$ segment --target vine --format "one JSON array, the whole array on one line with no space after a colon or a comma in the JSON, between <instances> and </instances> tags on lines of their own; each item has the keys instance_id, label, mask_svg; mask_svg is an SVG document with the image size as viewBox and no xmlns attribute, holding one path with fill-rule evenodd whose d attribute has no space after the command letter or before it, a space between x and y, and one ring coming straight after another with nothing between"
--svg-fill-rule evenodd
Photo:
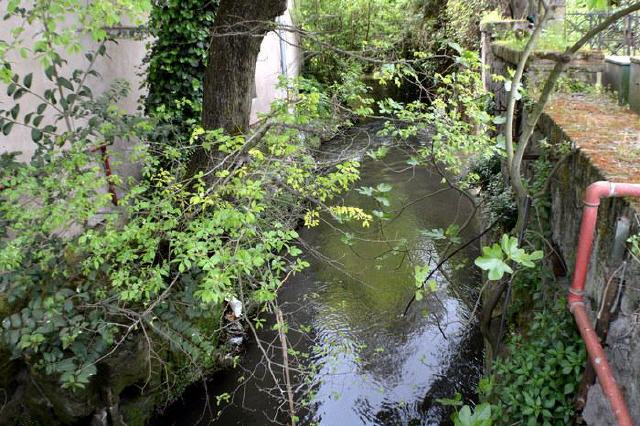
<instances>
[{"instance_id":1,"label":"vine","mask_svg":"<svg viewBox=\"0 0 640 426\"><path fill-rule=\"evenodd\" d=\"M154 37L154 41L147 47L149 52L144 62L148 65L145 85L149 91L144 101L145 109L148 114L153 114L172 124L176 134L187 138L191 127L198 123L200 118L203 86L202 81L206 65L210 35L209 30L213 24L218 1L212 0L204 2L195 0L180 1L176 0L155 0L150 14L149 23L149 31Z\"/></svg>"}]
</instances>

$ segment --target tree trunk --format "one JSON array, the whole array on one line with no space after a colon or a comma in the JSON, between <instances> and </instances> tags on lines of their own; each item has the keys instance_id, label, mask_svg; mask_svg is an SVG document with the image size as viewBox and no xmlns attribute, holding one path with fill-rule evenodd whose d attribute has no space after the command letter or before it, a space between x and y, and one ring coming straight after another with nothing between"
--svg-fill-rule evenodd
<instances>
[{"instance_id":1,"label":"tree trunk","mask_svg":"<svg viewBox=\"0 0 640 426\"><path fill-rule=\"evenodd\" d=\"M511 18L516 19L524 19L531 14L532 10L532 0L511 0L509 6Z\"/></svg>"},{"instance_id":2,"label":"tree trunk","mask_svg":"<svg viewBox=\"0 0 640 426\"><path fill-rule=\"evenodd\" d=\"M212 33L208 62L204 78L203 109L203 127L208 130L221 128L232 134L237 134L248 130L255 80L256 63L262 41L267 32L272 29L274 19L285 12L288 0L221 0L217 12ZM209 165L210 159L204 151L194 153L187 174L192 175L198 171L206 169Z\"/></svg>"}]
</instances>

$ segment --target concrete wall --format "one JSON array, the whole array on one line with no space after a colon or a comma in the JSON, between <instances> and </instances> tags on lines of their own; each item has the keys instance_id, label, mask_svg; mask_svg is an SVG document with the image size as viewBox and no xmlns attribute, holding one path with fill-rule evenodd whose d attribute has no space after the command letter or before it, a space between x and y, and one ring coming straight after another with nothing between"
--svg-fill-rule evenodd
<instances>
[{"instance_id":1,"label":"concrete wall","mask_svg":"<svg viewBox=\"0 0 640 426\"><path fill-rule=\"evenodd\" d=\"M600 52L591 51L589 52L580 52L576 54L571 62L567 66L564 72L565 76L591 84L601 84L604 70L604 55ZM531 86L543 81L555 65L555 61L549 58L554 52L534 52L529 58L527 65L525 79L527 85ZM521 56L521 52L504 45L494 43L491 48L495 57L509 67L516 68Z\"/></svg>"},{"instance_id":2,"label":"concrete wall","mask_svg":"<svg viewBox=\"0 0 640 426\"><path fill-rule=\"evenodd\" d=\"M302 60L297 35L290 32L272 32L267 35L263 41L257 64L255 92L251 118L252 124L257 120L258 114L268 112L271 102L277 98L287 97L287 90L277 89L278 77L284 72L289 78L299 75ZM89 77L88 84L95 96L103 92L117 79L123 79L129 82L131 89L129 96L118 104L129 113L135 113L138 107L140 97L144 95L142 87L144 69L143 60L147 52L146 45L151 40L118 37L117 44L112 43L108 44L108 57L100 58L95 65L95 69L101 74L100 78ZM0 152L21 151L20 159L26 161L31 157L36 147L30 137L30 129L15 125L9 136L4 136L0 131ZM37 93L42 93L49 83L36 59L31 58L23 59L16 55L11 58L14 65L14 71L23 76L33 71L33 90ZM109 150L115 157L115 163L121 165L116 171L128 175L135 174L126 160L132 147L121 141ZM27 94L20 99L22 115L36 109L40 101L36 98ZM11 40L10 30L20 24L16 19L3 22L0 26L0 40ZM86 68L87 62L82 54L69 56L67 70ZM0 109L7 109L13 107L13 100L6 96L6 88L2 86L0 92ZM290 11L294 0L290 0L290 8L279 20L282 24L291 25L292 20ZM82 43L88 49L95 49L97 45L88 38L83 38ZM37 30L33 28L26 28L25 39L32 38ZM54 122L53 115L49 114L42 123Z\"/></svg>"},{"instance_id":3,"label":"concrete wall","mask_svg":"<svg viewBox=\"0 0 640 426\"><path fill-rule=\"evenodd\" d=\"M120 107L132 113L136 111L138 100L142 93L140 88L143 79L140 75L142 60L146 54L145 47L146 40L126 39L118 39L117 43L108 43L107 48L108 57L102 57L97 60L94 69L102 76L98 77L88 76L87 83L95 96L104 92L117 79L126 80L132 88L131 93L119 103ZM23 126L15 125L11 133L7 136L0 133L0 152L21 151L20 159L26 161L31 157L36 147L31 138L31 130ZM31 72L33 73L32 91L41 95L52 84L46 78L42 67L34 57L23 59L13 52L9 59L13 64L13 70L22 77ZM64 56L69 61L60 74L67 77L73 69L86 69L89 61L81 54ZM26 93L19 101L21 108L21 114L18 120L21 122L25 114L35 110L41 101L34 96ZM0 40L11 40L10 31L14 26L20 24L14 18L0 26ZM6 88L3 84L0 91L0 108L5 109L12 108L14 101L6 94ZM48 107L42 124L55 124L63 127L63 122L56 123L53 112ZM95 49L99 46L88 37L83 37L81 43L89 49ZM27 27L25 33L25 39L33 38L38 29L31 27ZM128 149L124 144L115 148L126 153Z\"/></svg>"},{"instance_id":4,"label":"concrete wall","mask_svg":"<svg viewBox=\"0 0 640 426\"><path fill-rule=\"evenodd\" d=\"M628 103L629 95L630 57L626 56L607 56L605 59L605 70L603 76L603 83L604 87L617 93L618 101L619 105L624 105Z\"/></svg>"},{"instance_id":5,"label":"concrete wall","mask_svg":"<svg viewBox=\"0 0 640 426\"><path fill-rule=\"evenodd\" d=\"M492 79L494 75L508 77L508 69L516 70L522 52L496 41L510 33L515 32L523 37L531 30L529 22L525 20L508 20L484 23L481 27L481 56L483 64L482 76L485 89L494 95L494 111L498 116L506 112L509 95L504 86L504 82L497 82ZM604 67L604 55L598 52L579 53L566 68L565 75L590 84L601 84ZM525 83L531 87L539 83L549 74L555 63L546 57L548 52L535 52L530 56L524 78ZM497 125L497 132L503 131L503 125Z\"/></svg>"},{"instance_id":6,"label":"concrete wall","mask_svg":"<svg viewBox=\"0 0 640 426\"><path fill-rule=\"evenodd\" d=\"M630 61L631 62L630 66L629 89L629 105L635 112L640 113L640 57L632 57Z\"/></svg>"},{"instance_id":7,"label":"concrete wall","mask_svg":"<svg viewBox=\"0 0 640 426\"><path fill-rule=\"evenodd\" d=\"M575 265L575 256L582 212L582 201L586 187L593 182L604 179L613 181L640 182L636 158L640 158L640 118L607 98L565 94L562 101L552 101L541 118L533 140L531 153L535 153L536 142L544 138L551 144L569 141L579 148L559 169L550 187L552 201L550 222L553 242L557 245L571 275ZM625 396L635 423L640 425L640 263L629 258L615 313L607 337L605 349L612 368ZM640 204L637 200L609 199L602 202L599 211L597 231L586 286L587 307L592 321L597 315L605 287L614 270L620 266L621 261L612 258L616 226L621 218L630 222L632 235L639 232ZM615 424L608 402L597 383L590 388L583 416L588 425L606 425ZM604 64L603 57L596 55L585 55L570 64L570 76L592 83L600 82ZM492 73L506 75L505 70L510 67L514 69L520 54L498 46L489 46L491 53L482 56L491 59L486 64ZM528 63L527 80L539 81L550 68L543 58L534 58ZM507 94L500 85L488 86L496 95L498 108L506 104Z\"/></svg>"},{"instance_id":8,"label":"concrete wall","mask_svg":"<svg viewBox=\"0 0 640 426\"><path fill-rule=\"evenodd\" d=\"M298 35L288 31L281 30L276 32L271 32L263 40L260 53L257 62L257 67L255 87L256 91L252 106L251 120L252 124L256 122L259 114L267 113L273 100L287 97L287 90L277 88L280 75L288 77L294 77L300 74L302 62L302 55L300 47L300 41ZM289 0L289 8L282 17L278 18L278 22L284 26L293 26L291 12L294 0Z\"/></svg>"},{"instance_id":9,"label":"concrete wall","mask_svg":"<svg viewBox=\"0 0 640 426\"><path fill-rule=\"evenodd\" d=\"M636 260L628 260L620 296L607 338L605 350L617 381L621 387L636 425L640 423L640 265ZM559 248L571 273L575 264L575 255L582 211L582 203L585 187L598 180L617 180L615 176L604 172L594 165L594 156L587 152L578 151L561 167L551 185L552 207L551 222L553 239ZM597 230L586 285L587 306L591 319L595 319L601 303L605 287L613 273L620 265L620 260L612 258L616 226L619 219L624 218L630 222L632 234L639 233L637 218L637 203L631 204L625 199L609 199L603 201L599 208ZM604 425L615 424L608 401L604 396L600 387L597 383L589 391L583 415L588 425ZM552 144L572 139L550 116L544 115L538 130Z\"/></svg>"}]
</instances>

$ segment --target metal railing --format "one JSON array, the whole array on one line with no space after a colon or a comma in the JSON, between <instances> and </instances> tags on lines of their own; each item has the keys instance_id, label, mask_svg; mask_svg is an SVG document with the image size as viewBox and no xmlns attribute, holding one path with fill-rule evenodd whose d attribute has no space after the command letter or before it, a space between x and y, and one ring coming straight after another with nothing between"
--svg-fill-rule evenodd
<instances>
[{"instance_id":1,"label":"metal railing","mask_svg":"<svg viewBox=\"0 0 640 426\"><path fill-rule=\"evenodd\" d=\"M635 55L640 49L640 13L635 13L626 16L613 24L593 38L588 44L589 48L596 50L600 50L606 53L616 55ZM609 12L566 13L564 24L565 38L570 39L577 38L596 26L612 14Z\"/></svg>"}]
</instances>

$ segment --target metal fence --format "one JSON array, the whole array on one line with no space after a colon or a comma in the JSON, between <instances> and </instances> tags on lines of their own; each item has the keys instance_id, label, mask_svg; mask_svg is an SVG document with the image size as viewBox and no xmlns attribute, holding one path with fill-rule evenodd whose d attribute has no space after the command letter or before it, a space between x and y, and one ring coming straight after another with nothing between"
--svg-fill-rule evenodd
<instances>
[{"instance_id":1,"label":"metal fence","mask_svg":"<svg viewBox=\"0 0 640 426\"><path fill-rule=\"evenodd\" d=\"M592 39L587 45L594 50L601 50L608 54L619 55L635 55L640 49L640 13L635 13L627 16L611 25ZM576 39L583 35L596 26L612 14L609 12L589 12L587 13L567 13L565 19L564 23L565 39Z\"/></svg>"}]
</instances>

